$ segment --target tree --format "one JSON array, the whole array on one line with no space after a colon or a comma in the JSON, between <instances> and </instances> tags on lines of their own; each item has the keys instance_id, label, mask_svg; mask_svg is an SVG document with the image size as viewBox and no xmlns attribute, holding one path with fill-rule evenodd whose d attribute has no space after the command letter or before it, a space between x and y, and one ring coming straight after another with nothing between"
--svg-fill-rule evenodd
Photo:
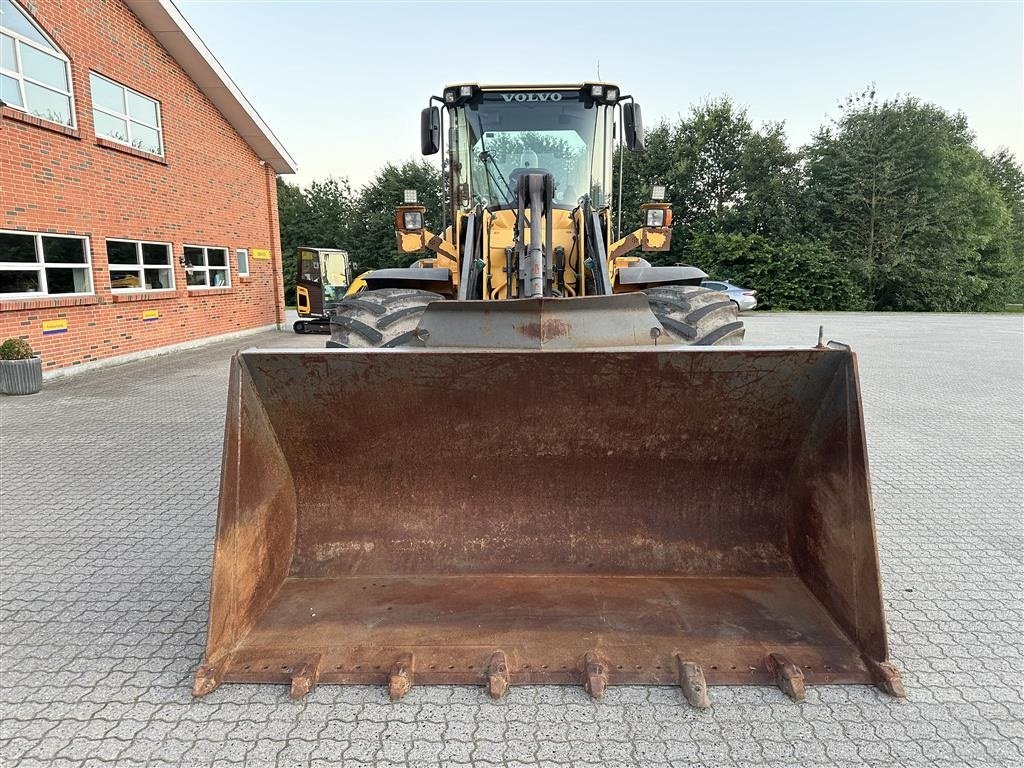
<instances>
[{"instance_id":1,"label":"tree","mask_svg":"<svg viewBox=\"0 0 1024 768\"><path fill-rule=\"evenodd\" d=\"M295 257L299 247L336 248L347 250L359 270L408 265L417 256L398 253L394 233L395 207L402 202L404 189L417 189L420 202L427 206L426 221L428 227L439 227L442 216L441 176L438 170L426 163L409 161L400 166L386 165L370 183L354 194L347 179L330 178L313 181L305 190L278 179L278 194L286 303L293 304L295 300Z\"/></svg>"},{"instance_id":2,"label":"tree","mask_svg":"<svg viewBox=\"0 0 1024 768\"><path fill-rule=\"evenodd\" d=\"M402 203L404 189L416 190L419 202L426 207L425 226L435 232L440 230L442 221L445 217L442 175L438 169L424 161L408 161L399 166L387 164L375 178L361 189L351 210L345 235L345 247L361 270L408 265L422 256L398 253L395 235L395 208Z\"/></svg>"},{"instance_id":3,"label":"tree","mask_svg":"<svg viewBox=\"0 0 1024 768\"><path fill-rule=\"evenodd\" d=\"M695 107L688 119L680 120L674 128L673 185L676 192L676 199L683 209L685 226L695 233L722 231L728 229L726 222L735 208L743 203L745 196L745 177L744 168L745 150L754 133L744 109L736 107L727 96Z\"/></svg>"},{"instance_id":4,"label":"tree","mask_svg":"<svg viewBox=\"0 0 1024 768\"><path fill-rule=\"evenodd\" d=\"M279 217L281 233L283 278L286 305L295 304L296 257L299 247L330 248L345 248L346 234L353 206L353 198L347 180L330 178L323 181L315 181L305 190L277 178Z\"/></svg>"},{"instance_id":5,"label":"tree","mask_svg":"<svg viewBox=\"0 0 1024 768\"><path fill-rule=\"evenodd\" d=\"M742 199L735 207L730 230L780 239L802 238L816 234L813 212L804 182L799 153L789 148L782 123L768 123L759 131L751 131L743 145L741 163Z\"/></svg>"},{"instance_id":6,"label":"tree","mask_svg":"<svg viewBox=\"0 0 1024 768\"><path fill-rule=\"evenodd\" d=\"M981 263L986 247L1009 222L1006 207L987 174L985 164L964 118L910 97L879 103L871 89L845 102L842 117L818 133L807 149L810 191L816 203L820 221L835 253L850 264L863 282L869 309L886 309L961 311L984 307L990 286Z\"/></svg>"},{"instance_id":7,"label":"tree","mask_svg":"<svg viewBox=\"0 0 1024 768\"><path fill-rule=\"evenodd\" d=\"M1011 152L1005 148L985 157L987 177L999 192L1009 214L1005 228L991 241L983 252L982 263L985 278L992 287L987 302L989 308L1001 309L1008 303L1024 303L1024 170Z\"/></svg>"},{"instance_id":8,"label":"tree","mask_svg":"<svg viewBox=\"0 0 1024 768\"><path fill-rule=\"evenodd\" d=\"M308 207L303 191L297 185L291 184L277 177L277 193L282 254L283 281L286 305L295 305L295 290L296 270L295 261L298 247L309 244L310 229Z\"/></svg>"},{"instance_id":9,"label":"tree","mask_svg":"<svg viewBox=\"0 0 1024 768\"><path fill-rule=\"evenodd\" d=\"M668 122L662 121L646 131L645 150L636 152L624 151L622 157L622 171L620 175L618 153L614 159L614 188L617 196L620 182L622 186L622 204L620 209L617 197L613 204L617 212L621 209L622 219L622 233L632 231L641 225L639 210L641 205L649 201L653 185L662 184L667 186L668 199L673 199L672 175L673 136Z\"/></svg>"},{"instance_id":10,"label":"tree","mask_svg":"<svg viewBox=\"0 0 1024 768\"><path fill-rule=\"evenodd\" d=\"M693 262L693 242L708 234L757 234L773 238L803 236L813 220L799 165L800 155L788 148L782 123L771 123L758 130L751 125L745 109L736 106L729 98L723 97L700 104L673 125L661 121L648 134L644 153L626 153L623 171L623 217L626 230L639 225L638 206L649 199L650 187L656 183L666 184L674 212L673 246L668 254L650 254L652 263Z\"/></svg>"},{"instance_id":11,"label":"tree","mask_svg":"<svg viewBox=\"0 0 1024 768\"><path fill-rule=\"evenodd\" d=\"M313 181L305 191L310 234L316 240L306 243L309 247L346 249L349 235L349 225L359 200L354 196L347 179L329 177L323 181Z\"/></svg>"}]
</instances>

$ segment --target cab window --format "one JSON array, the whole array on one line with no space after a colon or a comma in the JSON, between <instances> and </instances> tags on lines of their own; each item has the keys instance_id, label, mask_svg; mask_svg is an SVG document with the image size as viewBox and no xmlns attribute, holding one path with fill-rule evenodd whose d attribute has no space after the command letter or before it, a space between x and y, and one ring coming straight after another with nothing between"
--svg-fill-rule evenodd
<instances>
[{"instance_id":1,"label":"cab window","mask_svg":"<svg viewBox=\"0 0 1024 768\"><path fill-rule=\"evenodd\" d=\"M321 279L318 259L316 253L312 251L300 250L299 254L298 275L298 280L315 282L319 283Z\"/></svg>"}]
</instances>

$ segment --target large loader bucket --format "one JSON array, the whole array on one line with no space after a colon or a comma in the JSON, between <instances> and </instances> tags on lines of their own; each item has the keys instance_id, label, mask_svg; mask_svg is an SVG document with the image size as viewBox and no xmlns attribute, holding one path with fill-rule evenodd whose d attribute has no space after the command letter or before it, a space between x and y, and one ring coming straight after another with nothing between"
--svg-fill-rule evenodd
<instances>
[{"instance_id":1,"label":"large loader bucket","mask_svg":"<svg viewBox=\"0 0 1024 768\"><path fill-rule=\"evenodd\" d=\"M806 683L872 683L900 695L899 675L888 662L855 355L846 347L804 349L644 348L624 350L251 350L236 355L232 365L207 648L194 691L202 696L224 681L287 683L298 697L318 683L386 683L396 698L416 684L482 684L496 697L518 684L582 684L596 697L613 684L679 684L690 703L707 706L707 684L776 684L798 699Z\"/></svg>"}]
</instances>

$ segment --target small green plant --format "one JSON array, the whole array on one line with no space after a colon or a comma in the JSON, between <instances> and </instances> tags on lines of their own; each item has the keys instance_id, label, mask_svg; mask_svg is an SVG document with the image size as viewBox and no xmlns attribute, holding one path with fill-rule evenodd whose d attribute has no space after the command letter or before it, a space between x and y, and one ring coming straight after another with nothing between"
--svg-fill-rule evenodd
<instances>
[{"instance_id":1,"label":"small green plant","mask_svg":"<svg viewBox=\"0 0 1024 768\"><path fill-rule=\"evenodd\" d=\"M0 346L0 360L19 360L30 359L34 356L31 346L26 340L18 338L7 338Z\"/></svg>"}]
</instances>

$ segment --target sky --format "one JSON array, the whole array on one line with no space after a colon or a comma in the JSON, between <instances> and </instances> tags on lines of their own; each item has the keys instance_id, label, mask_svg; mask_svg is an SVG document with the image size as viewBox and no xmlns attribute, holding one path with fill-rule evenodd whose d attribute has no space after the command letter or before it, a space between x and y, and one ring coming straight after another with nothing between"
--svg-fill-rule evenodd
<instances>
[{"instance_id":1,"label":"sky","mask_svg":"<svg viewBox=\"0 0 1024 768\"><path fill-rule=\"evenodd\" d=\"M596 81L616 82L642 104L645 123L677 118L705 99L726 95L747 108L752 122L783 121L792 146L803 145L837 110L842 98L875 82L880 98L909 94L966 115L982 149L989 151L1006 146L1024 161L1024 2L605 2L344 2L293 0L176 0L176 4L296 161L300 172L289 180L302 184L329 176L347 177L355 187L367 182L383 164L419 157L419 110L448 83L539 83Z\"/></svg>"}]
</instances>

